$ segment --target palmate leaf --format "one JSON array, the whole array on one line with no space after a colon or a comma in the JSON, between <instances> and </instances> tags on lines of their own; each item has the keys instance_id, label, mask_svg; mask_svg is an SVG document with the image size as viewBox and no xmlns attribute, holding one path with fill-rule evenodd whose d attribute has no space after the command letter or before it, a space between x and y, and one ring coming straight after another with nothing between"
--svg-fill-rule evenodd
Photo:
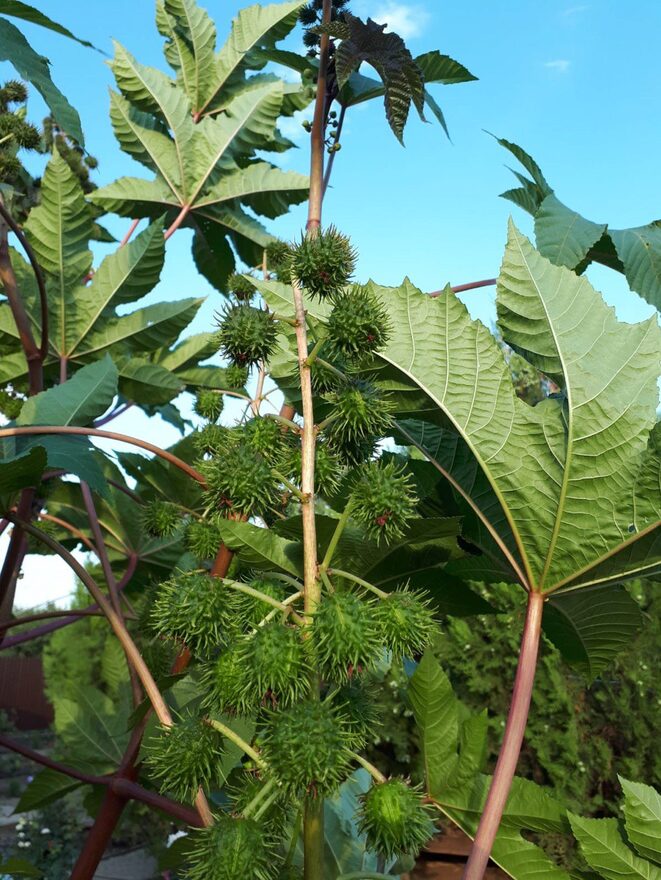
<instances>
[{"instance_id":1,"label":"palmate leaf","mask_svg":"<svg viewBox=\"0 0 661 880\"><path fill-rule=\"evenodd\" d=\"M58 800L68 793L80 787L83 783L50 768L46 768L37 773L22 793L17 805L14 809L14 813L28 812L39 809Z\"/></svg>"},{"instance_id":2,"label":"palmate leaf","mask_svg":"<svg viewBox=\"0 0 661 880\"><path fill-rule=\"evenodd\" d=\"M399 141L403 143L403 132L412 102L424 121L425 83L423 73L400 36L391 32L385 33L386 24L381 25L368 18L366 23L349 13L344 13L341 19L319 28L340 41L335 50L335 68L339 89L343 87L363 63L370 64L378 73L383 83L386 115L389 124Z\"/></svg>"},{"instance_id":3,"label":"palmate leaf","mask_svg":"<svg viewBox=\"0 0 661 880\"><path fill-rule=\"evenodd\" d=\"M427 652L417 666L409 684L408 694L421 741L426 789L440 813L474 837L487 794L490 778L481 773L487 729L485 715L469 717L454 694L447 676L431 653ZM551 833L566 832L569 828L564 809L535 784L526 780L515 778L492 852L492 858L513 880L569 880L569 874L555 865L543 851L521 835L523 830Z\"/></svg>"},{"instance_id":4,"label":"palmate leaf","mask_svg":"<svg viewBox=\"0 0 661 880\"><path fill-rule=\"evenodd\" d=\"M97 362L81 369L69 380L29 398L24 404L17 420L17 425L73 425L84 426L89 424L109 407L113 400L117 390L117 370L110 357L107 356Z\"/></svg>"},{"instance_id":5,"label":"palmate leaf","mask_svg":"<svg viewBox=\"0 0 661 880\"><path fill-rule=\"evenodd\" d=\"M634 850L627 845L624 831L617 819L588 819L570 814L571 828L580 845L581 853L590 867L606 880L657 880L661 880L661 868L637 855Z\"/></svg>"},{"instance_id":6,"label":"palmate leaf","mask_svg":"<svg viewBox=\"0 0 661 880\"><path fill-rule=\"evenodd\" d=\"M498 287L499 322L505 341L560 384L563 393L532 408L516 397L503 355L493 337L480 323L471 321L458 298L446 295L434 300L405 285L389 297L395 330L381 357L415 381L438 406L475 459L490 488L489 504L495 494L516 547L516 553L471 494L471 486L452 460L447 471L508 560L529 587L546 592L594 581L589 572L607 560L615 561L619 551L659 532L661 496L638 487L639 475L649 467L646 445L655 420L661 339L655 320L633 325L619 323L587 281L546 261L512 226ZM411 329L423 326L429 331L422 338ZM647 569L660 560L648 557Z\"/></svg>"},{"instance_id":7,"label":"palmate leaf","mask_svg":"<svg viewBox=\"0 0 661 880\"><path fill-rule=\"evenodd\" d=\"M498 138L499 143L511 152L522 164L532 179L514 171L522 186L501 194L534 216L536 241L539 252L553 262L581 273L592 261L597 262L624 274L631 289L638 293L652 305L661 311L661 221L655 220L644 226L618 230L609 228L608 224L591 222L562 203L545 180L536 162L520 146Z\"/></svg>"},{"instance_id":8,"label":"palmate leaf","mask_svg":"<svg viewBox=\"0 0 661 880\"><path fill-rule=\"evenodd\" d=\"M21 77L31 83L40 93L62 130L77 141L83 147L84 139L79 115L51 79L49 61L33 49L21 31L6 19L0 18L0 61L9 61L15 68Z\"/></svg>"},{"instance_id":9,"label":"palmate leaf","mask_svg":"<svg viewBox=\"0 0 661 880\"><path fill-rule=\"evenodd\" d=\"M155 217L165 214L165 223L182 222L194 228L193 255L200 272L222 292L228 276L235 268L235 253L250 266L261 262L263 249L273 239L248 210L269 218L277 217L307 197L308 181L304 175L283 171L258 158L258 151L284 149L291 145L277 133L277 117L305 106L311 98L302 88L286 85L272 75L245 76L248 71L264 66L264 59L250 56L254 49L271 46L294 26L300 2L251 7L238 14L227 43L217 54L215 50L216 31L208 15L191 0L162 0L157 6L157 26L166 39L166 58L178 73L176 82L158 70L141 64L118 44L112 66L120 94L111 94L111 121L121 148L156 175L152 181L125 177L93 193L92 200L106 210L133 217Z\"/></svg>"}]
</instances>

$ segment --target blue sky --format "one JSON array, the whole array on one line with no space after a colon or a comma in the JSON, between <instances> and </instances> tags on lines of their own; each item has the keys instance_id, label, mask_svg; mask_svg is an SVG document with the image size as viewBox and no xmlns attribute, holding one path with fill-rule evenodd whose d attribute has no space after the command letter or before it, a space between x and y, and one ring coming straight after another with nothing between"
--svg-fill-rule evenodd
<instances>
[{"instance_id":1,"label":"blue sky","mask_svg":"<svg viewBox=\"0 0 661 880\"><path fill-rule=\"evenodd\" d=\"M358 279L397 285L405 274L424 290L497 275L509 213L527 234L532 230L529 217L497 195L516 183L505 164L517 165L484 129L516 142L533 155L560 199L590 219L620 227L641 225L661 216L661 177L658 170L661 124L659 109L661 3L651 0L576 3L571 0L507 0L503 3L469 0L462 3L353 0L353 11L389 24L404 37L414 55L436 48L464 63L480 81L431 89L445 112L453 143L448 142L437 123L423 124L412 114L405 133L406 148L402 148L388 130L380 101L350 111L324 211L325 219L350 235L359 251ZM19 23L35 48L51 60L54 80L80 112L90 152L101 160L95 179L101 186L124 174L149 175L118 149L108 120L108 91L113 79L103 56L47 31ZM36 1L37 7L111 55L111 37L120 41L143 63L165 68L152 0ZM210 294L192 329L209 329L220 299L196 273L190 255L190 234L183 230L169 241L164 276L149 301ZM616 274L597 267L588 272L591 279L624 320L640 320L653 312ZM221 40L227 35L231 18L243 4L232 0L201 2L215 19ZM301 146L281 159L287 167L307 172L307 137L301 127L288 125L286 133ZM490 324L494 319L493 290L482 289L463 296L473 314ZM167 427L127 415L117 428L151 434L165 444L176 438ZM305 219L302 207L270 227L283 238L296 237ZM43 601L46 595L30 576L30 601ZM108 225L120 238L129 221L114 218ZM44 107L35 95L29 115L39 120ZM11 75L7 64L2 64L0 77Z\"/></svg>"}]
</instances>

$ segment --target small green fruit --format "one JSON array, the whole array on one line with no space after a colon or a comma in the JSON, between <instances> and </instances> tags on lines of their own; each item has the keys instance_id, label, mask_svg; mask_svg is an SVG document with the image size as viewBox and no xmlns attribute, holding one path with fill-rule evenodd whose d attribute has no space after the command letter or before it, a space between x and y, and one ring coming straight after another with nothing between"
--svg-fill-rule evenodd
<instances>
[{"instance_id":1,"label":"small green fruit","mask_svg":"<svg viewBox=\"0 0 661 880\"><path fill-rule=\"evenodd\" d=\"M216 391L208 389L202 389L197 392L194 408L197 415L211 423L216 423L224 408L224 400L223 395Z\"/></svg>"},{"instance_id":2,"label":"small green fruit","mask_svg":"<svg viewBox=\"0 0 661 880\"><path fill-rule=\"evenodd\" d=\"M382 648L375 616L375 604L370 600L363 599L352 593L336 592L323 599L316 612L312 626L312 641L321 673L327 681L346 682L378 661Z\"/></svg>"},{"instance_id":3,"label":"small green fruit","mask_svg":"<svg viewBox=\"0 0 661 880\"><path fill-rule=\"evenodd\" d=\"M222 354L235 364L241 367L251 366L262 361L267 361L275 346L277 334L277 326L270 312L244 304L228 305L219 316L219 329L217 335L218 346Z\"/></svg>"},{"instance_id":4,"label":"small green fruit","mask_svg":"<svg viewBox=\"0 0 661 880\"><path fill-rule=\"evenodd\" d=\"M177 529L181 522L181 514L179 508L173 503L161 500L153 500L144 506L140 512L140 517L143 528L150 534L156 537L167 537L173 534Z\"/></svg>"},{"instance_id":5,"label":"small green fruit","mask_svg":"<svg viewBox=\"0 0 661 880\"><path fill-rule=\"evenodd\" d=\"M214 558L221 543L221 537L218 527L214 522L204 521L194 521L189 524L186 530L186 543L189 550L198 560L203 561Z\"/></svg>"},{"instance_id":6,"label":"small green fruit","mask_svg":"<svg viewBox=\"0 0 661 880\"><path fill-rule=\"evenodd\" d=\"M383 641L396 657L411 656L423 653L428 646L437 627L428 601L422 593L401 589L391 593L377 604L376 614Z\"/></svg>"},{"instance_id":7,"label":"small green fruit","mask_svg":"<svg viewBox=\"0 0 661 880\"><path fill-rule=\"evenodd\" d=\"M284 625L278 621L272 621L243 638L236 646L245 670L245 688L244 701L254 700L256 705L264 704L286 706L290 705L308 689L308 678L309 668L299 627L295 627ZM268 606L264 603L265 614Z\"/></svg>"},{"instance_id":8,"label":"small green fruit","mask_svg":"<svg viewBox=\"0 0 661 880\"><path fill-rule=\"evenodd\" d=\"M149 740L146 745L146 762L153 776L160 781L162 789L166 790L177 800L192 803L200 787L207 789L215 784L222 785L222 777L219 771L222 757L222 741L218 733L208 725L194 717L188 717L176 722L172 727L166 728L162 727L157 735Z\"/></svg>"},{"instance_id":9,"label":"small green fruit","mask_svg":"<svg viewBox=\"0 0 661 880\"><path fill-rule=\"evenodd\" d=\"M350 739L350 735L343 720L327 701L307 700L284 710L271 713L263 731L262 754L271 769L283 786L294 795L326 796L334 793L350 772L350 756L347 750Z\"/></svg>"},{"instance_id":10,"label":"small green fruit","mask_svg":"<svg viewBox=\"0 0 661 880\"><path fill-rule=\"evenodd\" d=\"M348 284L355 268L356 256L349 239L331 226L324 231L320 230L314 235L306 236L293 248L292 265L292 275L306 290L309 295L322 298L335 296Z\"/></svg>"},{"instance_id":11,"label":"small green fruit","mask_svg":"<svg viewBox=\"0 0 661 880\"><path fill-rule=\"evenodd\" d=\"M392 428L393 404L375 385L365 379L352 379L325 396L332 406L331 415L332 420L326 429L326 435L333 446L343 447L347 444L362 444L375 438L383 438Z\"/></svg>"},{"instance_id":12,"label":"small green fruit","mask_svg":"<svg viewBox=\"0 0 661 880\"><path fill-rule=\"evenodd\" d=\"M248 371L245 367L235 364L231 364L225 368L225 381L227 389L243 389L248 379Z\"/></svg>"},{"instance_id":13,"label":"small green fruit","mask_svg":"<svg viewBox=\"0 0 661 880\"><path fill-rule=\"evenodd\" d=\"M387 342L391 331L391 325L387 311L377 296L369 287L354 286L341 294L335 299L334 307L327 323L329 349L333 356L353 360L360 360L382 349Z\"/></svg>"},{"instance_id":14,"label":"small green fruit","mask_svg":"<svg viewBox=\"0 0 661 880\"><path fill-rule=\"evenodd\" d=\"M196 832L194 846L190 859L191 865L186 876L191 880L272 880L277 869L279 861L272 840L264 832L263 826L255 820L224 814L216 817L213 825L209 828Z\"/></svg>"},{"instance_id":15,"label":"small green fruit","mask_svg":"<svg viewBox=\"0 0 661 880\"><path fill-rule=\"evenodd\" d=\"M362 803L358 816L359 821L358 826L360 833L366 834L368 847L389 859L395 858L404 854L416 856L435 831L430 807L424 804L420 792L406 784L404 780L395 778L379 784L374 784L361 799Z\"/></svg>"},{"instance_id":16,"label":"small green fruit","mask_svg":"<svg viewBox=\"0 0 661 880\"><path fill-rule=\"evenodd\" d=\"M249 278L242 274L234 273L229 276L227 283L227 288L230 293L234 295L237 300L245 302L249 302L252 298L255 292L255 286Z\"/></svg>"},{"instance_id":17,"label":"small green fruit","mask_svg":"<svg viewBox=\"0 0 661 880\"><path fill-rule=\"evenodd\" d=\"M246 671L243 665L243 661L235 647L222 652L215 661L205 668L202 675L203 683L206 694L203 704L212 713L245 715L253 710L254 702L247 693L246 684Z\"/></svg>"},{"instance_id":18,"label":"small green fruit","mask_svg":"<svg viewBox=\"0 0 661 880\"><path fill-rule=\"evenodd\" d=\"M236 616L241 622L242 627L252 631L274 608L258 598L237 591L236 598ZM248 586L278 601L282 601L287 594L283 584L277 580L264 577L260 577L251 580Z\"/></svg>"},{"instance_id":19,"label":"small green fruit","mask_svg":"<svg viewBox=\"0 0 661 880\"><path fill-rule=\"evenodd\" d=\"M278 480L272 473L272 466L266 457L250 448L246 443L230 444L215 457L200 464L200 468L206 480L205 500L217 512L225 511L247 515L256 515L261 516L281 505L282 494Z\"/></svg>"},{"instance_id":20,"label":"small green fruit","mask_svg":"<svg viewBox=\"0 0 661 880\"><path fill-rule=\"evenodd\" d=\"M151 625L156 633L184 643L195 656L203 658L209 656L220 647L225 644L233 624L232 600L234 594L220 579L196 572L181 572L159 586L150 615Z\"/></svg>"},{"instance_id":21,"label":"small green fruit","mask_svg":"<svg viewBox=\"0 0 661 880\"><path fill-rule=\"evenodd\" d=\"M391 462L384 465L380 462L371 462L363 466L351 492L353 517L364 525L369 535L379 542L383 539L387 544L397 538L402 537L409 522L414 517L417 500L413 490L411 476Z\"/></svg>"}]
</instances>

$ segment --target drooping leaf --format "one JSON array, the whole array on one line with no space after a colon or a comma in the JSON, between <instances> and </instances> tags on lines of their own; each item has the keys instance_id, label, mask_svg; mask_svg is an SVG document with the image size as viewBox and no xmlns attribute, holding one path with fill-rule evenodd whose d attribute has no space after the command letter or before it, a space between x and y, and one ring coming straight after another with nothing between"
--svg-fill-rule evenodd
<instances>
[{"instance_id":1,"label":"drooping leaf","mask_svg":"<svg viewBox=\"0 0 661 880\"><path fill-rule=\"evenodd\" d=\"M17 421L17 425L74 425L85 426L103 413L111 404L117 391L117 370L110 357L106 356L101 360L81 369L70 379L28 399L24 405Z\"/></svg>"},{"instance_id":2,"label":"drooping leaf","mask_svg":"<svg viewBox=\"0 0 661 880\"><path fill-rule=\"evenodd\" d=\"M15 68L21 77L31 83L40 93L61 128L84 147L84 138L78 113L52 81L48 60L33 49L19 29L5 19L0 18L0 61L9 61Z\"/></svg>"},{"instance_id":3,"label":"drooping leaf","mask_svg":"<svg viewBox=\"0 0 661 880\"><path fill-rule=\"evenodd\" d=\"M623 812L628 839L640 856L661 865L661 796L652 786L629 781L619 776L624 794Z\"/></svg>"},{"instance_id":4,"label":"drooping leaf","mask_svg":"<svg viewBox=\"0 0 661 880\"><path fill-rule=\"evenodd\" d=\"M378 73L383 83L386 115L389 124L399 141L403 143L403 133L411 103L415 106L424 121L425 81L421 70L400 36L392 32L385 32L386 24L381 25L368 18L366 22L349 13L344 13L341 19L319 28L340 41L335 50L335 69L340 90L348 81L350 76L364 63L371 65Z\"/></svg>"},{"instance_id":5,"label":"drooping leaf","mask_svg":"<svg viewBox=\"0 0 661 880\"><path fill-rule=\"evenodd\" d=\"M0 496L10 496L19 489L37 486L46 467L47 459L45 449L41 446L35 446L26 453L16 455L15 449L16 443L12 442L11 438L6 438L0 447Z\"/></svg>"},{"instance_id":6,"label":"drooping leaf","mask_svg":"<svg viewBox=\"0 0 661 880\"><path fill-rule=\"evenodd\" d=\"M639 857L627 844L622 828L617 819L587 819L571 814L569 818L573 832L579 842L582 855L590 867L606 880L661 880L661 868Z\"/></svg>"},{"instance_id":7,"label":"drooping leaf","mask_svg":"<svg viewBox=\"0 0 661 880\"><path fill-rule=\"evenodd\" d=\"M96 688L90 686L80 687L71 682L68 695L54 696L53 701L55 716L54 727L65 748L75 755L78 763L93 767L115 769L117 762L121 761L123 751L128 739L127 720L128 703L124 700L119 704Z\"/></svg>"},{"instance_id":8,"label":"drooping leaf","mask_svg":"<svg viewBox=\"0 0 661 880\"><path fill-rule=\"evenodd\" d=\"M616 585L606 585L555 595L547 603L544 614L544 631L568 662L580 669L587 679L591 680L608 667L611 662L632 640L642 625L642 617L639 607L623 587Z\"/></svg>"},{"instance_id":9,"label":"drooping leaf","mask_svg":"<svg viewBox=\"0 0 661 880\"><path fill-rule=\"evenodd\" d=\"M535 216L535 229L536 243L540 253L556 265L564 266L573 270L584 261L590 251L606 231L606 224L597 224L586 220L577 213L570 210L559 201L551 192L542 202Z\"/></svg>"},{"instance_id":10,"label":"drooping leaf","mask_svg":"<svg viewBox=\"0 0 661 880\"><path fill-rule=\"evenodd\" d=\"M161 365L139 358L120 358L116 360L119 376L119 388L124 397L139 404L154 405L162 405L167 403L177 396L184 388L184 384L172 373Z\"/></svg>"}]
</instances>

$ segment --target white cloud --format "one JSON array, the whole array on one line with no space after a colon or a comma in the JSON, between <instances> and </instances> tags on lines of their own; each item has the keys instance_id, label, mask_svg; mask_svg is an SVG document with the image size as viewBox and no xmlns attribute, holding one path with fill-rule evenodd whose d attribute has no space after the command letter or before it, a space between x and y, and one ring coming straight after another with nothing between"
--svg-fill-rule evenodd
<instances>
[{"instance_id":1,"label":"white cloud","mask_svg":"<svg viewBox=\"0 0 661 880\"><path fill-rule=\"evenodd\" d=\"M295 142L302 141L304 137L309 137L308 131L307 133L302 124L304 120L311 121L314 113L314 106L311 104L303 110L295 112L293 116L289 117L282 117L279 121L278 126L282 134L286 137Z\"/></svg>"},{"instance_id":2,"label":"white cloud","mask_svg":"<svg viewBox=\"0 0 661 880\"><path fill-rule=\"evenodd\" d=\"M430 19L429 13L420 5L401 3L394 0L387 0L379 5L374 13L370 13L370 17L379 24L387 24L386 30L394 32L406 40L416 37L422 34Z\"/></svg>"},{"instance_id":3,"label":"white cloud","mask_svg":"<svg viewBox=\"0 0 661 880\"><path fill-rule=\"evenodd\" d=\"M589 5L585 4L583 5L578 5L569 7L562 12L562 16L569 18L579 15L589 9Z\"/></svg>"},{"instance_id":4,"label":"white cloud","mask_svg":"<svg viewBox=\"0 0 661 880\"><path fill-rule=\"evenodd\" d=\"M567 72L571 65L570 61L566 59L557 59L551 61L545 62L544 66L549 69L553 70L561 74L563 74Z\"/></svg>"}]
</instances>

